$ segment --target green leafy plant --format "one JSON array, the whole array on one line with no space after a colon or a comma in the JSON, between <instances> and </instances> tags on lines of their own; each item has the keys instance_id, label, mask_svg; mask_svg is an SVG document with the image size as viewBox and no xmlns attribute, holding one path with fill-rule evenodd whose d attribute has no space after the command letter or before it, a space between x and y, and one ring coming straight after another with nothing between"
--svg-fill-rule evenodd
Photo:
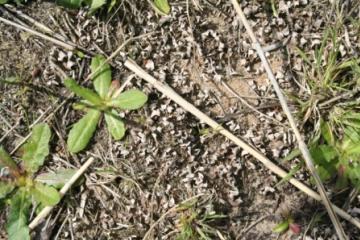
<instances>
[{"instance_id":1,"label":"green leafy plant","mask_svg":"<svg viewBox=\"0 0 360 240\"><path fill-rule=\"evenodd\" d=\"M57 204L60 200L60 195L52 183L49 183L40 179L34 178L35 174L43 164L46 157L49 153L49 142L51 135L50 127L46 124L39 124L34 127L30 138L22 147L21 165L19 166L1 146L0 149L0 202L5 200L10 206L10 210L6 227L8 235L10 240L30 239L29 230L27 223L29 216L29 211L33 201L37 204L38 208L45 206L52 206ZM68 178L63 176L57 176L64 181ZM56 186L61 186L61 184Z\"/></svg>"},{"instance_id":2,"label":"green leafy plant","mask_svg":"<svg viewBox=\"0 0 360 240\"><path fill-rule=\"evenodd\" d=\"M211 226L211 224L219 220L226 218L226 216L217 214L213 211L209 211L204 212L199 209L197 199L196 199L178 207L177 210L181 215L178 221L177 228L179 229L179 233L176 237L177 240L182 240L197 239L208 240L216 238L221 234L218 230Z\"/></svg>"},{"instance_id":3,"label":"green leafy plant","mask_svg":"<svg viewBox=\"0 0 360 240\"><path fill-rule=\"evenodd\" d=\"M92 13L96 11L106 5L108 6L108 12L110 12L112 8L116 5L118 1L116 0L109 0L111 1L103 0L57 0L57 3L65 7L72 8L79 8L84 5L89 7L90 9L90 13ZM162 15L166 15L170 13L170 5L169 5L167 0L155 0L153 1L154 2L150 1L149 2L156 12L157 12ZM1 1L7 1L5 0L0 0Z\"/></svg>"},{"instance_id":4,"label":"green leafy plant","mask_svg":"<svg viewBox=\"0 0 360 240\"><path fill-rule=\"evenodd\" d=\"M321 103L326 101L339 95L347 93L354 89L357 89L360 83L360 66L359 68L360 59L344 59L339 62L340 46L337 35L339 30L336 28L328 28L325 32L322 40L319 46L315 51L312 57L305 53L303 50L297 49L297 52L303 61L303 70L304 72L302 77L306 80L307 86L306 85L307 90L301 96L297 95L292 96L299 105L301 110L300 113L306 123L311 117L316 118L315 121L319 120L319 106L321 109Z\"/></svg>"},{"instance_id":5,"label":"green leafy plant","mask_svg":"<svg viewBox=\"0 0 360 240\"><path fill-rule=\"evenodd\" d=\"M359 101L350 99L360 91L360 59L351 58L349 59L340 58L340 43L338 40L338 32L342 30L340 27L328 28L324 33L323 38L318 48L316 48L312 56L299 49L296 50L303 60L303 76L306 81L306 91L300 96L293 96L300 108L301 117L304 123L310 123L313 127L313 133L309 142L310 152L312 156L318 172L323 181L327 181L336 179L336 184L338 188L346 187L350 181L356 187L360 187L360 169L359 165L360 157L360 149L357 148L360 142L360 122ZM287 158L287 160L300 155L299 151L296 148ZM298 168L291 173L296 173Z\"/></svg>"},{"instance_id":6,"label":"green leafy plant","mask_svg":"<svg viewBox=\"0 0 360 240\"><path fill-rule=\"evenodd\" d=\"M321 128L321 135L317 141L313 145L310 150L315 162L317 165L317 169L323 180L328 180L335 176L336 176L336 183L338 188L341 189L347 186L349 181L360 190L360 136L359 131L357 131L352 127L346 127L344 130L344 134L341 140L336 138L328 122L322 121Z\"/></svg>"},{"instance_id":7,"label":"green leafy plant","mask_svg":"<svg viewBox=\"0 0 360 240\"><path fill-rule=\"evenodd\" d=\"M115 110L118 108L122 110L134 110L143 106L147 100L147 96L139 90L135 89L129 90L121 93L115 83L116 82L111 83L111 72L110 65L105 63L105 58L99 55L92 59L91 67L92 73L96 76L92 79L96 93L90 89L79 86L73 79L68 79L64 80L64 83L67 88L83 99L79 103L75 105L75 109L80 109L86 111L86 114L76 123L75 123L70 131L67 142L69 152L76 153L84 149L88 144L93 135L100 120L102 113L104 114L107 129L115 140L120 140L125 135L125 124L120 118L118 112Z\"/></svg>"},{"instance_id":8,"label":"green leafy plant","mask_svg":"<svg viewBox=\"0 0 360 240\"><path fill-rule=\"evenodd\" d=\"M330 122L321 121L319 133L315 135L313 139L310 142L310 152L313 158L317 170L320 177L323 181L328 181L334 179L336 180L336 187L340 190L348 186L350 182L356 188L360 189L360 133L358 129L347 125L343 130L344 132L341 138L336 135L334 130L331 126ZM289 156L287 160L300 156L300 152L296 149Z\"/></svg>"}]
</instances>

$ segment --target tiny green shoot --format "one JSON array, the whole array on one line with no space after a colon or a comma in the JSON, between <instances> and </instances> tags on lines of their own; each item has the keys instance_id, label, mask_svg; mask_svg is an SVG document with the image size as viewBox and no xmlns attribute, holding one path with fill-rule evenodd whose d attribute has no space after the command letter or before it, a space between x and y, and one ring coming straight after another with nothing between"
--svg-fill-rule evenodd
<instances>
[{"instance_id":1,"label":"tiny green shoot","mask_svg":"<svg viewBox=\"0 0 360 240\"><path fill-rule=\"evenodd\" d=\"M273 232L281 234L284 233L290 229L294 234L300 234L301 230L301 226L294 222L293 218L290 216L289 216L275 226L272 230Z\"/></svg>"},{"instance_id":2,"label":"tiny green shoot","mask_svg":"<svg viewBox=\"0 0 360 240\"><path fill-rule=\"evenodd\" d=\"M176 240L198 239L207 240L214 239L220 234L219 230L212 227L212 223L219 221L227 217L225 215L221 215L217 214L213 211L201 211L199 207L199 203L197 199L194 200L181 205L177 208L177 212L180 213L180 217L178 221L177 227L179 232L177 236L176 235Z\"/></svg>"}]
</instances>

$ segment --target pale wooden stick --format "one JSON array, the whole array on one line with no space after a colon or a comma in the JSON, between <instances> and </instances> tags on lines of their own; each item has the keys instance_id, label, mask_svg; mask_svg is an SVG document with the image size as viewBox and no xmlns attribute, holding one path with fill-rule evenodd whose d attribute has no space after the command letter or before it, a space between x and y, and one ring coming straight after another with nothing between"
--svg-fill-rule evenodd
<instances>
[{"instance_id":1,"label":"pale wooden stick","mask_svg":"<svg viewBox=\"0 0 360 240\"><path fill-rule=\"evenodd\" d=\"M93 157L90 157L82 166L61 189L59 192L60 194L61 199L78 179L87 169L92 163L93 163L94 159ZM41 211L29 225L29 229L32 230L40 224L48 215L52 210L55 207L53 206L47 206Z\"/></svg>"},{"instance_id":2,"label":"pale wooden stick","mask_svg":"<svg viewBox=\"0 0 360 240\"><path fill-rule=\"evenodd\" d=\"M76 46L74 46L59 40L48 36L44 34L34 30L21 25L14 22L8 20L4 18L0 17L0 22L2 22L4 23L15 27L28 32L34 35L42 38L53 43L62 47L68 50L74 51L75 49L76 51Z\"/></svg>"},{"instance_id":3,"label":"pale wooden stick","mask_svg":"<svg viewBox=\"0 0 360 240\"><path fill-rule=\"evenodd\" d=\"M299 148L302 154L308 169L313 177L320 194L322 202L326 208L332 222L335 228L337 234L340 240L344 240L348 238L347 237L341 224L338 218L326 193L326 191L320 178L315 169L312 158L309 151L307 146L304 141L297 127L297 125L290 111L286 100L278 84L274 75L271 67L265 55L263 50L254 33L241 8L237 0L231 0L232 3L238 15L253 43L258 55L259 56L264 67L276 93L278 97L283 110L287 116L288 120L297 140Z\"/></svg>"},{"instance_id":4,"label":"pale wooden stick","mask_svg":"<svg viewBox=\"0 0 360 240\"><path fill-rule=\"evenodd\" d=\"M5 9L10 12L17 15L25 20L26 20L42 31L49 34L53 35L55 34L53 30L43 24L39 22L27 15L22 12L11 5L9 4L5 4ZM56 37L58 38L57 35Z\"/></svg>"},{"instance_id":5,"label":"pale wooden stick","mask_svg":"<svg viewBox=\"0 0 360 240\"><path fill-rule=\"evenodd\" d=\"M17 23L11 21L7 19L0 17L0 22L10 25L22 30L30 33L38 37L42 38L55 44L63 48L74 52L77 50L81 51L85 53L90 56L94 55L94 53L82 47L71 42L65 42L54 37L49 36L26 26L23 26Z\"/></svg>"},{"instance_id":6,"label":"pale wooden stick","mask_svg":"<svg viewBox=\"0 0 360 240\"><path fill-rule=\"evenodd\" d=\"M128 58L124 64L127 68L146 81L151 84L159 91L183 108L195 116L200 120L204 122L214 129L219 133L223 135L264 164L268 169L280 177L283 178L288 176L288 173L279 167L256 150L254 149L242 140L234 135L212 119L195 107L195 106L188 102L167 85L160 82L150 75L144 70L140 67L132 60ZM292 178L288 181L297 188L305 193L309 196L318 201L322 201L320 195L301 182L294 178ZM335 211L343 218L353 224L360 229L360 222L341 209L334 205L332 205Z\"/></svg>"}]
</instances>

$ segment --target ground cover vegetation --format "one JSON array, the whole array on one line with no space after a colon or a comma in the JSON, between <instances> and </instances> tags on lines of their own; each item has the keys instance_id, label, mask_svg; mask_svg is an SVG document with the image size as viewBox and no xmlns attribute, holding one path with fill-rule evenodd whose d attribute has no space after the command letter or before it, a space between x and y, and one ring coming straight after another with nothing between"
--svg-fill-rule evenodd
<instances>
[{"instance_id":1,"label":"ground cover vegetation","mask_svg":"<svg viewBox=\"0 0 360 240\"><path fill-rule=\"evenodd\" d=\"M67 31L57 25L58 32L63 32L64 42L81 45L82 34L86 34L81 25L90 26L92 33L82 38L93 39L81 51L65 53L58 49L47 64L58 65L51 68L52 78L44 77L32 72L28 80L3 63L6 74L0 76L0 90L4 91L0 107L3 112L0 141L9 140L0 149L0 208L4 209L0 215L0 224L4 223L4 235L11 240L36 238L28 227L30 220L45 207L61 205L72 217L72 221L59 210L59 216L68 227L56 227L48 230L48 236L63 239L77 238L82 234L88 238L107 239L227 239L315 239L336 237L322 207L299 196L295 190L287 185L291 177L297 177L314 188L314 181L306 172L305 165L291 133L286 133L286 120L281 112L273 91L246 37L237 35L241 30L230 4L225 1L177 1L157 0L138 3L114 0L59 0L52 3L16 0L0 0L2 14L9 10L12 15L16 8L33 13L32 5L49 4L64 13L71 12L73 19L64 21ZM332 202L346 208L354 217L358 217L360 178L360 114L359 107L360 61L359 56L360 4L347 1L329 4L300 1L276 1L254 2L244 1L244 13L261 29L257 33L264 45L270 42L268 55L277 50L272 66L277 73L276 77L285 91L314 161L318 173L329 191ZM178 106L138 79L133 83L121 80L130 75L119 62L107 57L115 50L111 43L117 38L134 32L146 34L139 42L124 48L122 55L126 52L157 78L168 83L179 93L233 132L250 142L257 149L289 171L285 178L278 179L253 162L249 154L236 147L213 130L189 116ZM55 112L50 125L56 134L52 136L48 123L33 124L37 110L30 107L29 102L38 104L35 94L41 94L40 99L50 99L54 102L68 99L58 116ZM101 159L78 188L62 203L59 191L74 174L88 154ZM31 136L18 151L9 154L4 148L14 147L16 136L31 131ZM13 130L5 117L22 115L22 130ZM344 226L351 239L355 239L359 232L355 227ZM33 40L24 34L19 38L27 44ZM243 82L253 73L259 79ZM44 45L36 41L31 47L36 49ZM276 27L282 28L276 36L271 30ZM231 86L238 95L225 91ZM91 81L83 81L84 70ZM272 44L277 37L281 45ZM7 33L1 39L11 39ZM301 20L290 20L298 15ZM242 83L233 84L233 78ZM158 37L148 32L160 33ZM79 198L86 199L77 204ZM123 18L113 16L122 14Z\"/></svg>"}]
</instances>

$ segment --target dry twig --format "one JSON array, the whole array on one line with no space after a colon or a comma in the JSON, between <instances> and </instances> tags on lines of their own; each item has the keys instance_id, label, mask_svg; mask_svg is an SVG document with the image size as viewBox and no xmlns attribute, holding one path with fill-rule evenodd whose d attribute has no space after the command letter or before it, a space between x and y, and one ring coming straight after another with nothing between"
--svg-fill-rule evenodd
<instances>
[{"instance_id":1,"label":"dry twig","mask_svg":"<svg viewBox=\"0 0 360 240\"><path fill-rule=\"evenodd\" d=\"M0 22L13 26L19 29L23 30L32 34L39 37L51 42L68 50L74 51L75 49L76 51L76 46L72 45L73 44L66 43L55 38L51 37L27 27L21 25L17 23L11 21L7 19L0 17Z\"/></svg>"},{"instance_id":2,"label":"dry twig","mask_svg":"<svg viewBox=\"0 0 360 240\"><path fill-rule=\"evenodd\" d=\"M60 194L61 199L78 179L87 169L92 163L93 163L94 159L93 157L90 157L82 166L61 189L59 192ZM30 230L32 230L42 222L48 215L52 210L55 207L53 206L47 206L49 207L45 207L35 218L29 225Z\"/></svg>"}]
</instances>

